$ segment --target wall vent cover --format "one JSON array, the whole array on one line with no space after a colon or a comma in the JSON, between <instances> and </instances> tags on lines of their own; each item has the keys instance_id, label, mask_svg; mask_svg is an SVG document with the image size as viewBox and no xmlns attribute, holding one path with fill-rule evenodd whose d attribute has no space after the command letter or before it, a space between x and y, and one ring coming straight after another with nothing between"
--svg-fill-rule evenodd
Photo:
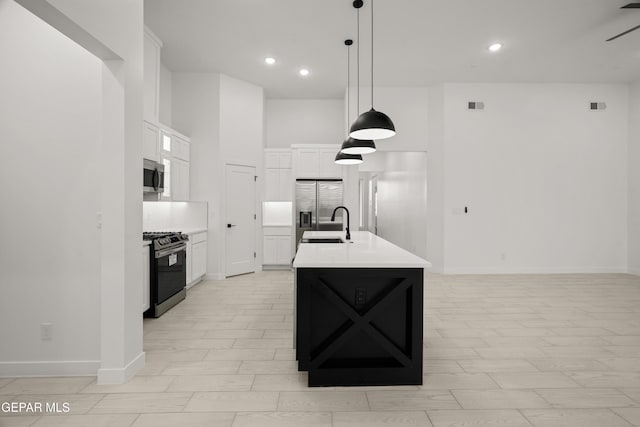
<instances>
[{"instance_id":1,"label":"wall vent cover","mask_svg":"<svg viewBox=\"0 0 640 427\"><path fill-rule=\"evenodd\" d=\"M470 110L483 110L484 108L484 102L476 101L469 101L467 107Z\"/></svg>"}]
</instances>

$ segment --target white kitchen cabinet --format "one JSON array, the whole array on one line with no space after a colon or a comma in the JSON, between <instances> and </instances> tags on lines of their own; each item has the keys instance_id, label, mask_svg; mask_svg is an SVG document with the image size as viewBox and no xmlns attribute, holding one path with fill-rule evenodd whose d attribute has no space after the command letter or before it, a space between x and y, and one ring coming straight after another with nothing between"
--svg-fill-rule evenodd
<instances>
[{"instance_id":1,"label":"white kitchen cabinet","mask_svg":"<svg viewBox=\"0 0 640 427\"><path fill-rule=\"evenodd\" d=\"M264 201L292 201L293 176L291 168L292 164L291 155L291 150L285 149L265 149L265 192Z\"/></svg>"},{"instance_id":2,"label":"white kitchen cabinet","mask_svg":"<svg viewBox=\"0 0 640 427\"><path fill-rule=\"evenodd\" d=\"M173 176L173 161L172 157L161 154L161 163L164 167L164 189L161 195L161 199L169 201L173 200L173 185L174 181Z\"/></svg>"},{"instance_id":3,"label":"white kitchen cabinet","mask_svg":"<svg viewBox=\"0 0 640 427\"><path fill-rule=\"evenodd\" d=\"M319 163L318 167L319 171L319 178L342 178L342 166L335 163L335 157L338 151L332 149L330 150L322 149L318 151L318 157Z\"/></svg>"},{"instance_id":4,"label":"white kitchen cabinet","mask_svg":"<svg viewBox=\"0 0 640 427\"><path fill-rule=\"evenodd\" d=\"M287 236L277 236L276 241L276 264L281 265L290 265L292 260L291 251L291 235Z\"/></svg>"},{"instance_id":5,"label":"white kitchen cabinet","mask_svg":"<svg viewBox=\"0 0 640 427\"><path fill-rule=\"evenodd\" d=\"M292 189L293 181L291 169L265 169L265 194L264 201L292 201Z\"/></svg>"},{"instance_id":6,"label":"white kitchen cabinet","mask_svg":"<svg viewBox=\"0 0 640 427\"><path fill-rule=\"evenodd\" d=\"M192 236L189 236L189 240L187 241L185 250L186 254L186 285L187 289L192 286L192 241L191 243Z\"/></svg>"},{"instance_id":7,"label":"white kitchen cabinet","mask_svg":"<svg viewBox=\"0 0 640 427\"><path fill-rule=\"evenodd\" d=\"M189 199L190 172L189 163L173 157L172 162L170 180L171 178L171 200L176 201L188 201Z\"/></svg>"},{"instance_id":8,"label":"white kitchen cabinet","mask_svg":"<svg viewBox=\"0 0 640 427\"><path fill-rule=\"evenodd\" d=\"M192 281L197 280L203 277L206 273L207 244L207 242L205 241L193 245L192 252L193 259L192 260Z\"/></svg>"},{"instance_id":9,"label":"white kitchen cabinet","mask_svg":"<svg viewBox=\"0 0 640 427\"><path fill-rule=\"evenodd\" d=\"M295 178L342 178L343 174L343 166L335 164L335 157L338 151L339 146L328 148L294 148L293 153L293 158L295 174Z\"/></svg>"},{"instance_id":10,"label":"white kitchen cabinet","mask_svg":"<svg viewBox=\"0 0 640 427\"><path fill-rule=\"evenodd\" d=\"M149 245L143 245L142 249L143 261L142 270L143 268L142 298L142 311L143 313L150 308L150 249Z\"/></svg>"},{"instance_id":11,"label":"white kitchen cabinet","mask_svg":"<svg viewBox=\"0 0 640 427\"><path fill-rule=\"evenodd\" d=\"M151 123L144 122L143 149L143 158L152 160L157 161L159 160L159 128Z\"/></svg>"},{"instance_id":12,"label":"white kitchen cabinet","mask_svg":"<svg viewBox=\"0 0 640 427\"><path fill-rule=\"evenodd\" d=\"M173 140L172 136L168 131L164 129L160 131L160 147L159 147L161 154L167 155L171 155L173 150Z\"/></svg>"},{"instance_id":13,"label":"white kitchen cabinet","mask_svg":"<svg viewBox=\"0 0 640 427\"><path fill-rule=\"evenodd\" d=\"M190 165L189 161L190 155L190 140L172 129L160 124L145 122L144 152L152 152L155 148L155 160L163 164L165 168L164 173L165 177L164 184L164 190L161 196L161 200L174 201L188 201L190 197ZM145 154L144 158L149 158Z\"/></svg>"},{"instance_id":14,"label":"white kitchen cabinet","mask_svg":"<svg viewBox=\"0 0 640 427\"><path fill-rule=\"evenodd\" d=\"M292 156L290 150L285 151L287 152L282 152L278 153L279 164L279 168L282 169L291 169L292 165Z\"/></svg>"},{"instance_id":15,"label":"white kitchen cabinet","mask_svg":"<svg viewBox=\"0 0 640 427\"><path fill-rule=\"evenodd\" d=\"M277 244L276 240L278 236L269 236L265 235L263 239L263 265L276 265L277 255Z\"/></svg>"},{"instance_id":16,"label":"white kitchen cabinet","mask_svg":"<svg viewBox=\"0 0 640 427\"><path fill-rule=\"evenodd\" d=\"M143 52L144 84L144 118L157 121L159 116L159 98L160 76L160 60L162 43L158 37L150 30L145 25L144 34Z\"/></svg>"},{"instance_id":17,"label":"white kitchen cabinet","mask_svg":"<svg viewBox=\"0 0 640 427\"><path fill-rule=\"evenodd\" d=\"M206 275L207 269L207 233L204 232L189 235L189 241L187 245L187 287L189 287L196 283Z\"/></svg>"},{"instance_id":18,"label":"white kitchen cabinet","mask_svg":"<svg viewBox=\"0 0 640 427\"><path fill-rule=\"evenodd\" d=\"M276 169L290 169L292 164L291 155L291 150L287 149L265 149L265 168Z\"/></svg>"},{"instance_id":19,"label":"white kitchen cabinet","mask_svg":"<svg viewBox=\"0 0 640 427\"><path fill-rule=\"evenodd\" d=\"M295 160L296 178L320 178L319 169L319 154L317 149L297 149L295 152Z\"/></svg>"},{"instance_id":20,"label":"white kitchen cabinet","mask_svg":"<svg viewBox=\"0 0 640 427\"><path fill-rule=\"evenodd\" d=\"M174 135L173 134L172 141L172 152L174 157L183 160L187 162L190 160L190 143Z\"/></svg>"},{"instance_id":21,"label":"white kitchen cabinet","mask_svg":"<svg viewBox=\"0 0 640 427\"><path fill-rule=\"evenodd\" d=\"M279 169L278 189L279 201L292 201L293 197L293 174L291 169Z\"/></svg>"},{"instance_id":22,"label":"white kitchen cabinet","mask_svg":"<svg viewBox=\"0 0 640 427\"><path fill-rule=\"evenodd\" d=\"M279 200L280 176L280 170L278 169L267 168L265 171L265 192L264 201L275 201Z\"/></svg>"},{"instance_id":23,"label":"white kitchen cabinet","mask_svg":"<svg viewBox=\"0 0 640 427\"><path fill-rule=\"evenodd\" d=\"M263 248L263 265L268 266L290 266L292 257L291 252L291 227L264 227Z\"/></svg>"},{"instance_id":24,"label":"white kitchen cabinet","mask_svg":"<svg viewBox=\"0 0 640 427\"><path fill-rule=\"evenodd\" d=\"M279 163L279 153L275 152L269 152L265 149L265 165L264 165L266 169L278 169L280 168Z\"/></svg>"},{"instance_id":25,"label":"white kitchen cabinet","mask_svg":"<svg viewBox=\"0 0 640 427\"><path fill-rule=\"evenodd\" d=\"M190 196L190 166L188 162L167 155L161 154L161 162L164 166L164 190L161 197L162 200L173 201L188 201Z\"/></svg>"}]
</instances>

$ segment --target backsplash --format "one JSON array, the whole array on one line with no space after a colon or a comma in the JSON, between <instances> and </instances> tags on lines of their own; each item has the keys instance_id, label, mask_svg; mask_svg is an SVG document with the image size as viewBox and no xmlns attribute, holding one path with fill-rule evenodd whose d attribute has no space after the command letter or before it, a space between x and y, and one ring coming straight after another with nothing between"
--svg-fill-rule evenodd
<instances>
[{"instance_id":1,"label":"backsplash","mask_svg":"<svg viewBox=\"0 0 640 427\"><path fill-rule=\"evenodd\" d=\"M143 231L182 231L208 228L207 219L207 212L208 206L206 202L157 202L143 202Z\"/></svg>"}]
</instances>

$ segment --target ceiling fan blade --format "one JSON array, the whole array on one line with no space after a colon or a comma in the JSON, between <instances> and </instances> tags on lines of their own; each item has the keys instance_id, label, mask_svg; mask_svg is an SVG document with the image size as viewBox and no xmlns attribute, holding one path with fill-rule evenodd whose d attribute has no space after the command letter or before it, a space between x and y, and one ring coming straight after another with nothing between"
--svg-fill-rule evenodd
<instances>
[{"instance_id":1,"label":"ceiling fan blade","mask_svg":"<svg viewBox=\"0 0 640 427\"><path fill-rule=\"evenodd\" d=\"M640 8L640 3L631 3L621 7L621 9L629 9Z\"/></svg>"},{"instance_id":2,"label":"ceiling fan blade","mask_svg":"<svg viewBox=\"0 0 640 427\"><path fill-rule=\"evenodd\" d=\"M606 40L608 42L616 39L625 35L638 29L640 29L640 25L639 25L621 33Z\"/></svg>"}]
</instances>

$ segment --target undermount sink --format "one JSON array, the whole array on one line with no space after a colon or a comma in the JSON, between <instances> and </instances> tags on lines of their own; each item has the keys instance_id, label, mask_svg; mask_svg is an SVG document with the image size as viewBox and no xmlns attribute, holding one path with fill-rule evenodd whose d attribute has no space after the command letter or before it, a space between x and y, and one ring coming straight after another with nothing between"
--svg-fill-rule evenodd
<instances>
[{"instance_id":1,"label":"undermount sink","mask_svg":"<svg viewBox=\"0 0 640 427\"><path fill-rule=\"evenodd\" d=\"M343 239L337 238L303 238L300 243L344 243Z\"/></svg>"}]
</instances>

